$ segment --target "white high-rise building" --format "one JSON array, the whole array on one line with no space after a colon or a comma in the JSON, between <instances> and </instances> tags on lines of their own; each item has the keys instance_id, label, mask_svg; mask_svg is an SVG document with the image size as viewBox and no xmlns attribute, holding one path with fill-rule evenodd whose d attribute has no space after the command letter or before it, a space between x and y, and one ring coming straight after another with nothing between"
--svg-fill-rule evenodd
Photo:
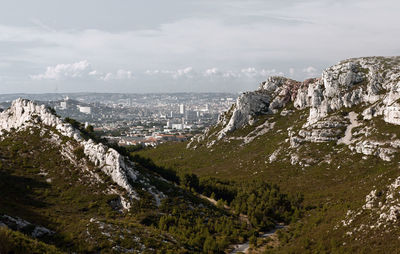
<instances>
[{"instance_id":1,"label":"white high-rise building","mask_svg":"<svg viewBox=\"0 0 400 254\"><path fill-rule=\"evenodd\" d=\"M180 104L180 108L179 106L180 112L179 110L180 114L185 114L185 105L184 104Z\"/></svg>"}]
</instances>

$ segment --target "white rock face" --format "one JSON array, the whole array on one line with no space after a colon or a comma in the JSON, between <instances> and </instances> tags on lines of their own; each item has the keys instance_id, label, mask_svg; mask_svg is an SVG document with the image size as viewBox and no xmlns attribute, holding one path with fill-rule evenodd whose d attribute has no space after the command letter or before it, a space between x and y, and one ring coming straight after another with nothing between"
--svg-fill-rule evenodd
<instances>
[{"instance_id":1,"label":"white rock face","mask_svg":"<svg viewBox=\"0 0 400 254\"><path fill-rule=\"evenodd\" d=\"M343 107L351 107L362 102L363 95L363 89L359 87L356 87L356 85L366 80L365 74L361 70L361 66L354 62L350 62L346 63L340 63L325 70L322 75L320 82L311 88L311 107L308 120L308 124L312 124L324 117L329 113L337 110Z\"/></svg>"},{"instance_id":2,"label":"white rock face","mask_svg":"<svg viewBox=\"0 0 400 254\"><path fill-rule=\"evenodd\" d=\"M289 102L295 99L297 91L300 86L300 82L282 77L270 77L267 81L262 83L259 89L253 92L247 92L240 95L232 109L231 108L232 114L228 120L226 117L221 117L218 124L222 124L224 127L218 134L218 139L222 138L229 132L231 132L253 122L255 116L262 114L276 113L281 108L285 106Z\"/></svg>"},{"instance_id":3,"label":"white rock face","mask_svg":"<svg viewBox=\"0 0 400 254\"><path fill-rule=\"evenodd\" d=\"M366 137L367 133L360 133L354 139L352 130L361 125L358 120L368 120L382 116L384 121L390 124L400 125L400 57L366 57L346 60L324 70L320 78L308 79L303 82L299 82L282 77L271 77L260 85L258 90L242 94L229 112L222 114L217 125L221 130L213 133L207 132L193 139L188 148L197 147L197 144L206 141L207 147L211 147L219 141L224 140L229 142L229 138L224 138L228 133L254 123L258 115L275 114L282 108L280 115L284 118L294 110L285 108L288 103L293 103L294 108L301 110L309 108L306 122L299 131L287 130L291 148L296 148L305 142L327 142L336 141L340 144L348 145L354 152L377 156L389 162L398 148L391 143L362 138L362 136ZM257 126L257 133L267 133L269 127L265 126L265 132ZM351 111L349 116L345 115ZM357 113L362 109L362 113Z\"/></svg>"},{"instance_id":4,"label":"white rock face","mask_svg":"<svg viewBox=\"0 0 400 254\"><path fill-rule=\"evenodd\" d=\"M97 144L90 139L87 141L82 138L79 131L74 128L68 123L64 123L60 118L55 115L47 108L43 105L38 105L31 101L22 99L14 100L10 108L0 113L0 135L4 134L5 131L9 131L13 129L19 130L24 129L30 126L36 126L40 123L48 126L53 127L63 135L72 138L80 144L84 149L84 153L89 159L91 161L105 173L111 177L113 181L126 190L131 198L137 199L138 197L131 184L131 182L137 181L138 174L132 163L127 164L123 156L120 155L117 151L102 144ZM126 209L130 209L130 203L123 201L122 204ZM163 197L163 193L158 193L157 196Z\"/></svg>"},{"instance_id":5,"label":"white rock face","mask_svg":"<svg viewBox=\"0 0 400 254\"><path fill-rule=\"evenodd\" d=\"M261 92L255 91L257 92L250 92L242 94L237 100L231 116L229 121L224 128L220 132L218 136L219 140L220 139L225 136L227 132L230 132L240 128L247 124L250 124L252 120L254 115L258 113L263 114L268 113L268 108L270 100L269 96Z\"/></svg>"},{"instance_id":6,"label":"white rock face","mask_svg":"<svg viewBox=\"0 0 400 254\"><path fill-rule=\"evenodd\" d=\"M400 122L398 118L399 114L397 113L400 109L399 105L392 103L400 98L399 87L400 67L399 65L400 57L383 58L375 57L368 57L366 58L350 59L328 68L323 72L321 82L315 86L309 87L311 90L308 95L312 97L311 102L310 114L308 120L308 124L312 124L331 113L344 107L349 108L362 103L372 104L382 99L383 105L383 110L386 122L398 124Z\"/></svg>"},{"instance_id":7,"label":"white rock face","mask_svg":"<svg viewBox=\"0 0 400 254\"><path fill-rule=\"evenodd\" d=\"M4 133L4 130L9 131L13 128L16 129L23 128L29 126L33 126L37 123L41 122L48 126L55 127L62 135L73 138L78 141L82 141L79 131L75 130L70 124L65 124L47 108L43 105L38 105L28 100L18 99L13 101L10 108L0 113L0 135Z\"/></svg>"},{"instance_id":8,"label":"white rock face","mask_svg":"<svg viewBox=\"0 0 400 254\"><path fill-rule=\"evenodd\" d=\"M137 178L137 172L133 169L132 164L128 166L125 162L123 157L115 150L107 147L102 144L96 144L91 140L86 141L82 141L84 148L85 153L91 161L95 163L95 165L101 168L107 175L111 176L112 180L125 189L133 197L137 196L131 185L128 181L135 181Z\"/></svg>"}]
</instances>

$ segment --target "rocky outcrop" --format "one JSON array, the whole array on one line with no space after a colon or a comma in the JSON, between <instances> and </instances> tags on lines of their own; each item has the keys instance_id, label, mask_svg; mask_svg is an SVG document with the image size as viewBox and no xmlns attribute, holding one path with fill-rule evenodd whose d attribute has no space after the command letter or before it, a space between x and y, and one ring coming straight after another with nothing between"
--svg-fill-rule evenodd
<instances>
[{"instance_id":1,"label":"rocky outcrop","mask_svg":"<svg viewBox=\"0 0 400 254\"><path fill-rule=\"evenodd\" d=\"M241 95L237 100L231 116L225 127L219 132L218 138L220 139L226 135L226 133L233 131L242 127L247 124L252 124L253 118L256 114L264 114L268 113L268 107L270 102L270 98L267 94L260 91L256 91L254 92L248 92Z\"/></svg>"},{"instance_id":2,"label":"rocky outcrop","mask_svg":"<svg viewBox=\"0 0 400 254\"><path fill-rule=\"evenodd\" d=\"M342 108L350 108L356 105L363 103L371 105L380 101L382 110L376 109L371 111L371 113L378 112L385 114L385 121L389 123L396 123L397 121L399 108L397 104L393 104L400 98L399 90L400 72L400 57L390 57L386 58L380 57L365 57L367 58L350 59L342 62L327 69L323 72L321 81L313 87L309 88L308 96L311 96L310 115L309 113L308 124L311 124L326 116L330 113L338 110Z\"/></svg>"},{"instance_id":3,"label":"rocky outcrop","mask_svg":"<svg viewBox=\"0 0 400 254\"><path fill-rule=\"evenodd\" d=\"M237 99L236 103L231 110L231 114L228 114L221 118L218 124L223 125L223 129L218 133L218 139L223 138L226 134L242 127L250 123L250 125L254 122L254 118L258 115L266 114L277 113L279 109L285 106L288 102L293 101L296 97L297 91L300 86L300 82L282 77L271 77L266 81L261 84L259 89L253 92L248 92L244 93Z\"/></svg>"},{"instance_id":4,"label":"rocky outcrop","mask_svg":"<svg viewBox=\"0 0 400 254\"><path fill-rule=\"evenodd\" d=\"M338 227L342 226L349 228L348 235L359 234L367 229L375 229L384 228L389 231L391 227L387 227L391 224L396 226L400 218L400 200L399 196L400 184L400 177L398 177L390 184L382 190L373 189L372 191L365 196L365 203L359 210L349 210L346 215L346 219L342 220ZM368 216L369 220L366 224L362 224L359 226L353 227L354 221L358 220L362 216Z\"/></svg>"},{"instance_id":5,"label":"rocky outcrop","mask_svg":"<svg viewBox=\"0 0 400 254\"><path fill-rule=\"evenodd\" d=\"M3 135L6 131L17 130L22 130L31 127L42 125L54 128L57 131L63 136L71 138L84 148L84 153L90 161L98 167L116 183L121 187L126 190L130 199L137 199L139 198L134 189L132 184L137 180L139 174L136 170L134 164L128 161L114 149L108 147L100 143L95 143L92 139L87 140L83 139L79 130L75 129L71 124L66 123L53 113L50 109L43 105L38 105L32 101L20 99L13 101L11 107L0 114L0 135ZM147 184L150 192L154 194L157 204L160 198L165 195L156 191L153 187L148 184L148 180L142 176L141 183ZM126 209L130 209L130 203L126 201L121 195L121 204ZM73 157L67 156L71 159Z\"/></svg>"},{"instance_id":6,"label":"rocky outcrop","mask_svg":"<svg viewBox=\"0 0 400 254\"><path fill-rule=\"evenodd\" d=\"M18 217L12 217L8 215L4 215L0 216L0 227L3 226L7 227L11 229L19 231L32 236L32 237L37 238L53 235L55 232L52 231L42 226L36 225L33 224L29 222Z\"/></svg>"},{"instance_id":7,"label":"rocky outcrop","mask_svg":"<svg viewBox=\"0 0 400 254\"><path fill-rule=\"evenodd\" d=\"M229 137L225 138L229 133L248 125L253 125L260 115L273 114L279 113L283 117L294 112L294 109L301 110L309 109L305 123L295 131L291 128L288 129L288 138L291 148L296 148L305 142L335 142L349 146L354 152L377 156L385 160L390 160L397 151L397 147L391 146L385 141L378 141L372 140L361 133L355 138L353 134L354 129L362 124L358 121L367 120L379 117L389 124L400 125L400 57L365 57L346 60L324 70L320 78L309 79L301 82L282 77L271 77L261 84L258 90L242 94L230 110L221 116L217 125L219 131L212 133L208 132L193 139L188 148L197 147L197 143L207 142L207 147L211 147L221 140L229 141ZM271 125L265 126L266 131L262 131L261 125L254 127L260 135L266 134L270 129ZM240 139L250 141L245 137L239 137L235 136L234 139Z\"/></svg>"}]
</instances>

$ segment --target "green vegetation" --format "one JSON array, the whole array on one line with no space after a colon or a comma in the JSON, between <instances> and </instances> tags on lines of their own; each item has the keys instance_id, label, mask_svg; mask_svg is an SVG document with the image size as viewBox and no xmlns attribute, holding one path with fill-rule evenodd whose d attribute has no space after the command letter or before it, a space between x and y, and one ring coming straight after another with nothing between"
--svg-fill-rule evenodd
<instances>
[{"instance_id":1,"label":"green vegetation","mask_svg":"<svg viewBox=\"0 0 400 254\"><path fill-rule=\"evenodd\" d=\"M211 197L216 200L223 200L237 214L246 214L250 223L257 231L266 231L274 228L277 223L288 223L292 221L296 221L299 217L301 213L301 206L303 199L301 194L291 197L280 192L278 186L274 185L270 185L261 180L243 181L231 181L208 177L200 178L199 192L206 196Z\"/></svg>"},{"instance_id":2,"label":"green vegetation","mask_svg":"<svg viewBox=\"0 0 400 254\"><path fill-rule=\"evenodd\" d=\"M218 182L214 179L200 179L194 174L187 172L179 172L155 165L152 161L137 155L129 155L137 148L125 147L114 147L137 163L137 169L140 173L148 176L154 186L167 195L162 201L159 207L155 206L153 196L141 187L140 183L133 183L141 199L133 202L133 208L129 212L118 209L119 196L105 191L111 185L124 194L124 190L114 184L110 178L88 161L81 146L74 140L62 137L61 145L69 144L75 147L72 151L80 165L74 164L62 154L59 145L51 140L52 133L57 133L55 129L42 126L18 132L9 132L0 143L0 191L4 198L0 199L0 215L7 215L22 218L33 224L43 226L56 233L36 240L29 235L6 229L1 247L8 252L50 252L108 252L114 247L125 249L141 249L145 253L155 249L161 253L223 253L230 245L245 241L259 230L273 227L276 222L291 220L292 216L300 204L293 204L288 196L281 193L277 187L263 183L235 184ZM210 189L220 199L217 207L197 196L201 193L207 195ZM227 209L223 206L228 204L233 206L246 198L246 205L237 209ZM98 174L102 181L95 181L86 170ZM82 129L82 125L74 120L66 119L74 126ZM241 214L248 214L249 220L244 222L240 217ZM92 132L88 127L86 131L87 138L91 138ZM157 176L161 176L176 185L160 180ZM259 202L264 196L269 198L268 202ZM225 185L227 192L223 193L221 185ZM230 192L235 194L228 198Z\"/></svg>"},{"instance_id":3,"label":"green vegetation","mask_svg":"<svg viewBox=\"0 0 400 254\"><path fill-rule=\"evenodd\" d=\"M166 143L154 149L111 146L136 163L136 170L150 178L151 183L166 195L158 208L155 204L153 196L141 188L140 183L133 183L141 199L133 203L134 209L129 212L118 211L111 206L118 200L118 196L101 192L113 182L86 159L80 147L71 140L66 140L75 146L74 155L92 171L99 173L104 182L93 184L83 171L62 158L58 148L42 137L36 132L9 133L0 144L1 171L0 190L7 198L0 200L0 214L9 214L23 218L33 223L44 226L57 233L48 239L33 239L26 235L22 235L32 241L50 245L60 251L92 252L105 251L117 245L127 249L146 246L144 252L156 249L162 253L221 253L227 250L231 244L249 241L252 247L276 253L368 253L372 251L395 253L399 251L397 236L400 230L396 228L371 230L369 234L357 239L347 234L348 229L340 226L348 210L359 209L365 202L365 196L374 188L381 190L393 179L398 176L398 157L389 163L371 156L366 159L363 155L352 153L345 145L338 145L334 142L322 143L305 143L294 151L303 161L310 160L309 166L292 165L289 145L287 127L298 131L305 121L305 111L296 111L285 117L278 115L260 116L256 124L232 133L229 137L245 136L266 121L275 122L274 129L248 144L234 138L228 142L219 142L210 149L205 147L207 140L199 143L196 150L186 149L187 143ZM400 134L395 127L378 118L369 121L360 119L361 124L373 126L373 135L380 139ZM260 241L259 232L266 232L278 223L290 225L277 233L279 239L274 242L272 250L264 247L270 241ZM367 223L370 218L367 213L354 221L354 228ZM99 232L99 224L104 224L114 237L108 237ZM351 110L345 109L336 114L343 117L351 111L362 112L362 105ZM278 150L277 160L270 162L269 156ZM85 233L87 229L96 241L90 240ZM208 197L215 205L202 199L201 195ZM95 134L87 128L87 138ZM133 241L134 237L139 237L141 242ZM82 125L70 121L81 129ZM89 223L91 218L95 218L96 222ZM377 243L385 242L384 248ZM83 197L80 193L90 193ZM159 175L170 182L163 181ZM389 133L381 136L377 133ZM40 172L48 172L46 176Z\"/></svg>"},{"instance_id":4,"label":"green vegetation","mask_svg":"<svg viewBox=\"0 0 400 254\"><path fill-rule=\"evenodd\" d=\"M48 140L48 133L41 137L39 128L17 133L9 133L5 139L0 142L0 156L1 160L0 181L0 191L2 195L0 202L0 215L4 214L22 218L34 224L43 226L55 232L55 235L38 240L55 246L59 251L94 252L102 250L110 250L112 246L118 245L127 248L139 248L139 243L134 241L137 236L142 237L148 248L171 249L176 249L169 236L161 234L155 230L147 227L139 222L139 215L134 213L121 213L111 205L119 198L114 194L108 194L104 192L111 183L109 179L103 174L98 175L103 179L103 183L95 181L80 168L72 164L60 154L60 149ZM90 222L92 218L108 227L105 233L109 233L114 238L106 237L99 228L100 223ZM14 246L10 237L3 246ZM89 163L88 168L95 171ZM121 234L126 240L122 241ZM145 196L142 202L146 202ZM18 247L14 251L18 252Z\"/></svg>"},{"instance_id":5,"label":"green vegetation","mask_svg":"<svg viewBox=\"0 0 400 254\"><path fill-rule=\"evenodd\" d=\"M0 253L7 253L24 254L29 253L33 254L52 253L62 253L55 247L51 245L46 244L37 240L34 240L19 232L13 231L4 227L0 227Z\"/></svg>"},{"instance_id":6,"label":"green vegetation","mask_svg":"<svg viewBox=\"0 0 400 254\"><path fill-rule=\"evenodd\" d=\"M199 144L196 150L186 149L187 143L166 143L154 149L142 150L134 154L153 160L158 166L177 170L178 174L190 171L199 176L199 187L211 186L198 192L217 200L222 199L234 210L236 206L232 200L238 198L236 190L240 189L240 183L251 183L254 179L263 184L267 183L271 186L278 185L281 193L286 193L291 204L297 204L296 199L303 200L301 209L293 209L288 219L283 219L286 223L291 222L288 228L278 231L280 245L272 250L277 253L369 253L373 250L379 253L395 253L399 251L399 245L396 239L400 232L397 228L391 227L387 232L383 229L376 229L365 235L362 240L347 235L348 228L338 227L349 209L359 209L365 202L365 196L374 188L384 188L391 180L398 176L398 166L399 158L395 157L393 161L387 162L373 156L365 156L351 152L345 145L338 145L334 142L322 143L305 143L295 150L300 159L312 161L309 166L291 165L289 143L284 141L288 138L287 128L292 126L292 130L299 130L306 118L303 111L297 111L285 117L278 115L265 116L254 125L232 133L228 137L244 136L266 120L276 123L272 131L245 145L239 140L231 140L227 142L219 142L209 149L204 146L207 141ZM377 129L371 134L386 140L395 135L400 135L396 126L388 124L377 118L361 121ZM354 227L360 226L368 221L370 217L363 217L354 223ZM239 210L248 214L251 222L257 208L250 210ZM269 162L269 156L279 149L277 161ZM252 192L248 191L238 203L245 204ZM361 112L364 107L360 106L349 110L337 113L344 114L351 111ZM259 219L252 225L261 228L263 219ZM266 199L267 190L254 204ZM389 133L383 135L377 133Z\"/></svg>"}]
</instances>

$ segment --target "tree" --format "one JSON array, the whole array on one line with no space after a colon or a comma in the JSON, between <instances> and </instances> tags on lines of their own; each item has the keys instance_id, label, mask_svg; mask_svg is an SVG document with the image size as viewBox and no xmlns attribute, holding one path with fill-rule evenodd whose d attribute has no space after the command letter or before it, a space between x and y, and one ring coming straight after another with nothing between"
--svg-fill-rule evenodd
<instances>
[{"instance_id":1,"label":"tree","mask_svg":"<svg viewBox=\"0 0 400 254\"><path fill-rule=\"evenodd\" d=\"M220 198L217 202L216 206L219 208L224 208L224 201L221 199Z\"/></svg>"},{"instance_id":2,"label":"tree","mask_svg":"<svg viewBox=\"0 0 400 254\"><path fill-rule=\"evenodd\" d=\"M254 235L253 235L249 238L249 242L252 246L257 247L257 237Z\"/></svg>"},{"instance_id":3,"label":"tree","mask_svg":"<svg viewBox=\"0 0 400 254\"><path fill-rule=\"evenodd\" d=\"M86 128L86 131L89 133L93 133L94 131L94 127L92 125L88 125Z\"/></svg>"},{"instance_id":4,"label":"tree","mask_svg":"<svg viewBox=\"0 0 400 254\"><path fill-rule=\"evenodd\" d=\"M192 188L195 190L197 190L199 186L199 180L197 176L195 174L191 173L185 173L181 175L180 179L180 183L181 185L190 189Z\"/></svg>"}]
</instances>

